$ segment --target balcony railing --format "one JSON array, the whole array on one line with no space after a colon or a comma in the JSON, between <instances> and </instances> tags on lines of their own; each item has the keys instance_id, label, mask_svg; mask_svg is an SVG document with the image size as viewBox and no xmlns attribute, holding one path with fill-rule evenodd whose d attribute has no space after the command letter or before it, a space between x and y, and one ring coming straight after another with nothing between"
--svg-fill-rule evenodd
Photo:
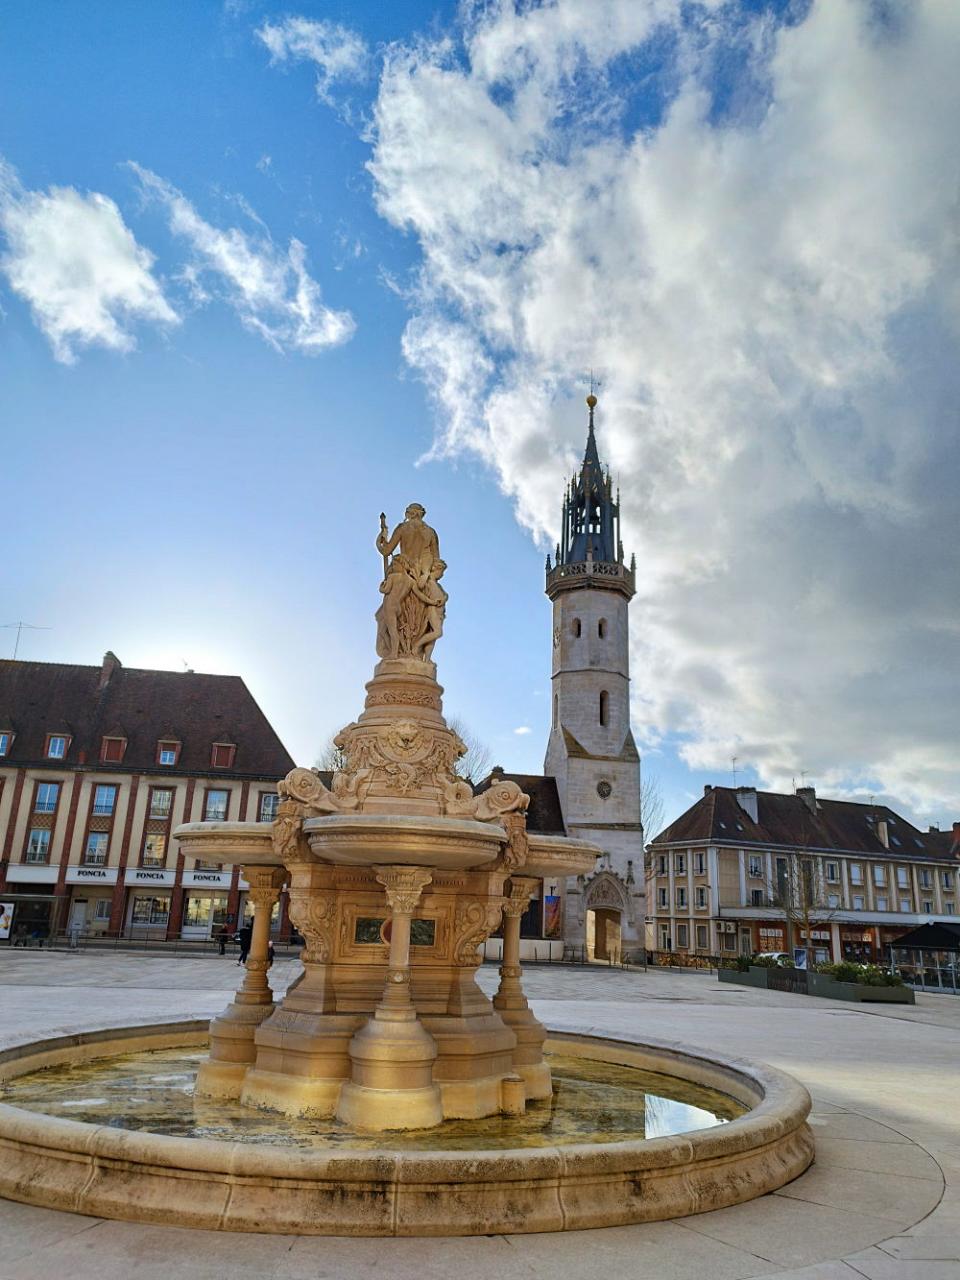
<instances>
[{"instance_id":1,"label":"balcony railing","mask_svg":"<svg viewBox=\"0 0 960 1280\"><path fill-rule=\"evenodd\" d=\"M570 581L571 586L578 582L588 582L592 585L616 587L623 585L632 595L635 590L635 576L628 566L621 562L589 561L555 565L546 574L546 586L548 590L553 586Z\"/></svg>"}]
</instances>

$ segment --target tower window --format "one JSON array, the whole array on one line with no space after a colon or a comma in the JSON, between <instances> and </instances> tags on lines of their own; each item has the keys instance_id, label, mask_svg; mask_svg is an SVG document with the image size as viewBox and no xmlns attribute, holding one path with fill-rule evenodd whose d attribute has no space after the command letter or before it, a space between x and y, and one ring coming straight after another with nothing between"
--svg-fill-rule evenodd
<instances>
[{"instance_id":1,"label":"tower window","mask_svg":"<svg viewBox=\"0 0 960 1280\"><path fill-rule=\"evenodd\" d=\"M599 722L601 726L607 726L609 718L609 695L607 691L601 691L599 697Z\"/></svg>"},{"instance_id":2,"label":"tower window","mask_svg":"<svg viewBox=\"0 0 960 1280\"><path fill-rule=\"evenodd\" d=\"M555 694L553 700L553 720L555 726L558 722L558 695Z\"/></svg>"},{"instance_id":3,"label":"tower window","mask_svg":"<svg viewBox=\"0 0 960 1280\"><path fill-rule=\"evenodd\" d=\"M600 619L598 623L598 637L601 639L605 638L607 627L606 619Z\"/></svg>"},{"instance_id":4,"label":"tower window","mask_svg":"<svg viewBox=\"0 0 960 1280\"><path fill-rule=\"evenodd\" d=\"M582 623L580 618L574 618L572 625L572 629L574 637L580 637L582 633Z\"/></svg>"}]
</instances>

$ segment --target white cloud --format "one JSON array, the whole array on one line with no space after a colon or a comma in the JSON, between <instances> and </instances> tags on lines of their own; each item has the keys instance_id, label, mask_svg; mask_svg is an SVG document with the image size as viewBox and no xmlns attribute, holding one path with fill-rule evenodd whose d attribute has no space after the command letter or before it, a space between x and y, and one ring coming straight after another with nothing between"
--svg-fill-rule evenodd
<instances>
[{"instance_id":1,"label":"white cloud","mask_svg":"<svg viewBox=\"0 0 960 1280\"><path fill-rule=\"evenodd\" d=\"M336 82L359 80L366 74L368 51L364 40L350 29L332 22L295 17L289 17L278 23L266 22L257 30L256 35L269 51L273 63L308 60L316 67L316 93L323 102L331 102L331 89Z\"/></svg>"},{"instance_id":2,"label":"white cloud","mask_svg":"<svg viewBox=\"0 0 960 1280\"><path fill-rule=\"evenodd\" d=\"M647 741L675 731L691 765L720 770L734 753L768 784L785 785L803 768L825 790L864 782L925 810L960 805L955 723L960 697L960 557L956 556L960 297L957 227L960 7L932 0L873 5L866 0L818 0L790 25L745 15L738 5L686 7L669 0L563 0L552 6L476 5L456 39L389 50L376 105L372 170L381 214L419 237L423 262L403 351L434 392L442 421L436 452L475 451L495 468L523 523L545 541L556 538L559 493L583 443L583 408L568 395L582 369L602 369L599 441L622 486L628 549L637 549L640 588L633 609L634 714ZM647 71L658 59L668 101L659 115L632 58Z\"/></svg>"},{"instance_id":3,"label":"white cloud","mask_svg":"<svg viewBox=\"0 0 960 1280\"><path fill-rule=\"evenodd\" d=\"M10 167L0 160L0 227L7 243L0 266L14 292L29 304L35 320L51 344L56 360L72 364L78 348L97 345L124 352L135 347L133 328L138 323L172 325L179 320L153 274L154 255L137 243L113 200L98 192L82 193L71 187L51 187L47 192L26 190Z\"/></svg>"},{"instance_id":4,"label":"white cloud","mask_svg":"<svg viewBox=\"0 0 960 1280\"><path fill-rule=\"evenodd\" d=\"M521 726L513 729L513 733L516 735L529 735L532 731L529 726Z\"/></svg>"},{"instance_id":5,"label":"white cloud","mask_svg":"<svg viewBox=\"0 0 960 1280\"><path fill-rule=\"evenodd\" d=\"M211 288L217 290L237 312L243 324L279 351L294 350L310 355L349 340L356 328L350 312L333 310L322 303L320 287L306 269L306 247L294 237L285 251L274 244L262 222L257 237L235 227L223 231L204 220L183 193L150 171L132 163L145 194L161 203L166 209L171 231L189 245L192 257L183 275L199 302L209 301Z\"/></svg>"}]
</instances>

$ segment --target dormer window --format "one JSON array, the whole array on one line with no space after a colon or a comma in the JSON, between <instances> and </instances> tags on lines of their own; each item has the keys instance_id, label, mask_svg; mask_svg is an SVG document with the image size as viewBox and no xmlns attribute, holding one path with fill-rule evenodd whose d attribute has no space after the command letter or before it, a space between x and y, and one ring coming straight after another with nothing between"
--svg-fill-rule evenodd
<instances>
[{"instance_id":1,"label":"dormer window","mask_svg":"<svg viewBox=\"0 0 960 1280\"><path fill-rule=\"evenodd\" d=\"M120 763L123 759L127 743L126 738L117 736L109 737L102 737L100 759L102 763Z\"/></svg>"},{"instance_id":2,"label":"dormer window","mask_svg":"<svg viewBox=\"0 0 960 1280\"><path fill-rule=\"evenodd\" d=\"M172 767L176 766L178 762L181 743L171 740L162 740L158 742L156 762L159 766L168 767Z\"/></svg>"},{"instance_id":3,"label":"dormer window","mask_svg":"<svg viewBox=\"0 0 960 1280\"><path fill-rule=\"evenodd\" d=\"M0 757L4 757L8 755L15 735L12 731L6 730L0 731Z\"/></svg>"},{"instance_id":4,"label":"dormer window","mask_svg":"<svg viewBox=\"0 0 960 1280\"><path fill-rule=\"evenodd\" d=\"M66 735L48 735L46 739L45 750L45 754L46 758L59 760L65 758L70 740Z\"/></svg>"},{"instance_id":5,"label":"dormer window","mask_svg":"<svg viewBox=\"0 0 960 1280\"><path fill-rule=\"evenodd\" d=\"M212 767L217 768L229 768L233 766L236 749L235 744L223 743L214 743L212 747L211 760Z\"/></svg>"}]
</instances>

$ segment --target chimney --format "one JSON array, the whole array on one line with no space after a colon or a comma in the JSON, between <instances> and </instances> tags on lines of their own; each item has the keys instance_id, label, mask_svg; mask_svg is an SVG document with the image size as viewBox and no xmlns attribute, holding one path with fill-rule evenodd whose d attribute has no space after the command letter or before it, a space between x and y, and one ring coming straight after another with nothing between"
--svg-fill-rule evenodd
<instances>
[{"instance_id":1,"label":"chimney","mask_svg":"<svg viewBox=\"0 0 960 1280\"><path fill-rule=\"evenodd\" d=\"M100 675L98 683L98 690L102 690L110 681L115 672L120 669L122 665L120 661L112 651L107 651L104 656Z\"/></svg>"},{"instance_id":2,"label":"chimney","mask_svg":"<svg viewBox=\"0 0 960 1280\"><path fill-rule=\"evenodd\" d=\"M817 816L817 804L815 788L811 786L804 786L796 790L796 794L804 803L813 815Z\"/></svg>"},{"instance_id":3,"label":"chimney","mask_svg":"<svg viewBox=\"0 0 960 1280\"><path fill-rule=\"evenodd\" d=\"M758 807L757 792L755 787L743 786L737 788L736 794L737 802L754 823L758 823Z\"/></svg>"},{"instance_id":4,"label":"chimney","mask_svg":"<svg viewBox=\"0 0 960 1280\"><path fill-rule=\"evenodd\" d=\"M713 786L710 784L704 784L704 796L711 794L713 790Z\"/></svg>"},{"instance_id":5,"label":"chimney","mask_svg":"<svg viewBox=\"0 0 960 1280\"><path fill-rule=\"evenodd\" d=\"M939 833L940 831L939 825L932 824L928 826L928 833Z\"/></svg>"}]
</instances>

